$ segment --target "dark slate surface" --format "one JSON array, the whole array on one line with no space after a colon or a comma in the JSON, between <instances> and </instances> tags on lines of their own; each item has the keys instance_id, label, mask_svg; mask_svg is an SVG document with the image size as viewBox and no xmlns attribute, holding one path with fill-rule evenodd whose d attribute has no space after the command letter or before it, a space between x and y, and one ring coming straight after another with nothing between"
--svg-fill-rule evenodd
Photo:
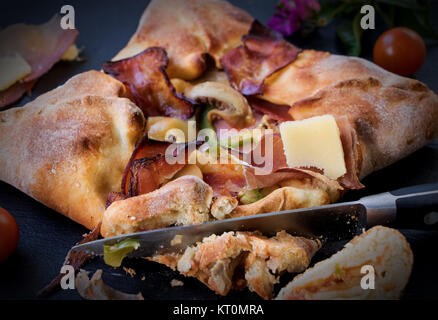
<instances>
[{"instance_id":1,"label":"dark slate surface","mask_svg":"<svg viewBox=\"0 0 438 320\"><path fill-rule=\"evenodd\" d=\"M17 250L8 260L0 265L0 299L36 299L36 292L49 282L57 273L67 252L86 230L68 219L49 209L7 184L0 182L0 205L10 211L17 220L20 228L20 242ZM47 74L42 77L35 87L31 98L25 97L16 105L22 105L39 95L63 83L73 75L91 69L99 69L102 62L111 58L123 47L135 30L139 19L148 1L69 1L76 9L76 26L80 32L78 47L84 47L83 56L87 61L70 63L60 62ZM195 279L187 279L158 264L137 260L124 261L124 266L134 268L138 273L133 279L121 269L113 269L104 265L101 259L96 259L86 266L86 270L104 269L104 279L108 284L127 292L142 292L146 299L224 299L217 296ZM362 196L416 184L438 181L438 142L436 141L407 158L366 178L364 182L367 188L359 192L351 192L345 200L357 199ZM426 232L415 230L401 230L411 244L415 257L414 270L404 296L411 299L426 298L437 298L438 268L436 257L437 232ZM17 22L37 23L45 22L64 5L63 1L15 1L0 2L0 28ZM317 31L305 40L294 37L290 40L302 48L313 48L342 54L340 45L335 36L335 25ZM433 90L438 91L438 80L436 76L438 69L438 47L429 43L426 63L415 77L429 85ZM239 1L230 1L245 9L265 24L274 11L274 1L253 0ZM370 58L374 41L383 29L378 29L365 35L363 57ZM342 243L330 243L318 253L314 261L323 259L342 247ZM258 299L256 295L247 291L231 292L225 299ZM75 299L80 298L73 289L54 294L50 299ZM185 281L183 287L171 288L169 282L175 278ZM438 3L434 3L432 13L435 26L438 27ZM290 274L283 279L282 284L291 279ZM145 275L145 281L140 280Z\"/></svg>"}]
</instances>

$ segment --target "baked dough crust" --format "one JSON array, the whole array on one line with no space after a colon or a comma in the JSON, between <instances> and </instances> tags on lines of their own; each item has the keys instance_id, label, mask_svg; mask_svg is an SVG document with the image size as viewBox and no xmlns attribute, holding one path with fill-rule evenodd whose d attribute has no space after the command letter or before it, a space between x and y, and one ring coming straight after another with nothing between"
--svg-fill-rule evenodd
<instances>
[{"instance_id":1,"label":"baked dough crust","mask_svg":"<svg viewBox=\"0 0 438 320\"><path fill-rule=\"evenodd\" d=\"M120 190L120 183L124 169L132 153L137 142L143 134L145 121L142 111L129 100L122 97L125 91L123 84L109 76L97 71L90 71L75 76L63 85L37 98L23 107L10 109L0 113L0 179L12 185L40 202L92 230L101 221L108 192Z\"/></svg>"},{"instance_id":2,"label":"baked dough crust","mask_svg":"<svg viewBox=\"0 0 438 320\"><path fill-rule=\"evenodd\" d=\"M358 137L358 153L356 161L359 167L358 174L361 179L367 175L391 164L410 154L438 136L438 96L424 84L416 80L393 74L364 59L331 54L312 50L304 50L292 64L266 80L264 94L261 98L272 102L291 106L290 113L296 121L311 117L328 114L338 117L347 116Z\"/></svg>"},{"instance_id":3,"label":"baked dough crust","mask_svg":"<svg viewBox=\"0 0 438 320\"><path fill-rule=\"evenodd\" d=\"M212 188L196 176L184 176L168 183L159 189L152 192L123 200L113 202L106 210L102 222L101 233L103 237L109 237L117 235L167 227L177 224L180 225L197 224L211 220L210 211L210 207L212 202L213 192Z\"/></svg>"},{"instance_id":4,"label":"baked dough crust","mask_svg":"<svg viewBox=\"0 0 438 320\"><path fill-rule=\"evenodd\" d=\"M205 70L207 66L207 54L213 58L217 67L221 66L219 60L225 53L241 44L241 37L249 31L253 19L249 14L225 1L219 0L152 0L142 16L137 30L128 43L112 60L119 60L133 56L150 47L161 47L165 49L169 57L169 65L166 71L170 78L178 78L186 80L192 80L200 76Z\"/></svg>"}]
</instances>

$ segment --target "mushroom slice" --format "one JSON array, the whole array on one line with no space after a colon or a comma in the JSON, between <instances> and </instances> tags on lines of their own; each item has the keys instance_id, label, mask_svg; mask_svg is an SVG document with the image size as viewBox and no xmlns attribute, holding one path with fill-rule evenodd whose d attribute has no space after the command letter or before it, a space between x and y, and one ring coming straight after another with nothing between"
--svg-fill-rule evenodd
<instances>
[{"instance_id":1,"label":"mushroom slice","mask_svg":"<svg viewBox=\"0 0 438 320\"><path fill-rule=\"evenodd\" d=\"M216 118L223 118L230 126L237 128L242 128L250 126L255 122L251 109L245 97L225 83L207 81L187 88L184 91L185 97L199 103L206 103L217 108L212 110L208 114L209 122Z\"/></svg>"}]
</instances>

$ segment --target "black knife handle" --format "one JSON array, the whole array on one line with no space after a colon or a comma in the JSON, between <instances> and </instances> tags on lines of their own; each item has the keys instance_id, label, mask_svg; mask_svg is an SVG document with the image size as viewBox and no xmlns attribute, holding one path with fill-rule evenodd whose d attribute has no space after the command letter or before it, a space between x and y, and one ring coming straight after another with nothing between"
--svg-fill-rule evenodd
<instances>
[{"instance_id":1,"label":"black knife handle","mask_svg":"<svg viewBox=\"0 0 438 320\"><path fill-rule=\"evenodd\" d=\"M433 183L431 184L427 184L403 188L390 192L390 193L397 198L395 199L397 211L395 226L403 228L422 229L438 229L438 183Z\"/></svg>"},{"instance_id":2,"label":"black knife handle","mask_svg":"<svg viewBox=\"0 0 438 320\"><path fill-rule=\"evenodd\" d=\"M433 183L403 188L393 191L362 198L360 202L364 204L367 208L367 222L369 227L380 224L393 226L399 228L422 229L429 229L438 230L438 183Z\"/></svg>"}]
</instances>

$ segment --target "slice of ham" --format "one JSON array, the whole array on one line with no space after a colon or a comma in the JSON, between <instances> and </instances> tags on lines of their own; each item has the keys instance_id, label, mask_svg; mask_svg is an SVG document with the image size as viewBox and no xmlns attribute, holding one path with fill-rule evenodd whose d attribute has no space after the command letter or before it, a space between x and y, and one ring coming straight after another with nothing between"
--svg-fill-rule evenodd
<instances>
[{"instance_id":1,"label":"slice of ham","mask_svg":"<svg viewBox=\"0 0 438 320\"><path fill-rule=\"evenodd\" d=\"M336 119L341 133L341 139L344 151L344 158L347 170L346 174L336 180L332 180L323 175L322 171L315 168L289 168L287 162L283 147L283 143L280 134L265 135L257 146L248 154L237 154L238 159L247 166L244 171L245 176L248 188L252 189L272 186L282 181L296 178L299 179L304 176L316 178L337 189L359 189L364 187L360 182L357 173L356 165L357 153L355 133L346 117ZM267 143L272 144L272 147L266 146ZM259 160L264 158L264 162ZM260 159L256 158L260 155Z\"/></svg>"},{"instance_id":2,"label":"slice of ham","mask_svg":"<svg viewBox=\"0 0 438 320\"><path fill-rule=\"evenodd\" d=\"M234 197L245 187L246 183L246 179L241 166L234 164L211 164L209 172L203 172L203 180L212 187L215 196L230 196Z\"/></svg>"},{"instance_id":3,"label":"slice of ham","mask_svg":"<svg viewBox=\"0 0 438 320\"><path fill-rule=\"evenodd\" d=\"M147 133L137 145L133 152L124 172L121 184L122 193L125 197L129 197L130 192L129 192L131 180L131 167L134 161L140 159L157 157L155 156L160 155L164 155L167 148L168 148L169 144L167 143L155 141L148 139ZM107 206L112 202L109 196L107 202ZM110 195L113 200L117 198L110 194Z\"/></svg>"},{"instance_id":4,"label":"slice of ham","mask_svg":"<svg viewBox=\"0 0 438 320\"><path fill-rule=\"evenodd\" d=\"M110 192L107 197L106 208L115 201L122 200L139 195L151 192L157 189L167 182L180 170L184 167L188 159L188 154L194 150L195 145L191 144L175 144L172 149L168 149L171 145L170 143L151 140L145 135L137 145L127 165L126 165L121 184L121 192Z\"/></svg>"},{"instance_id":5,"label":"slice of ham","mask_svg":"<svg viewBox=\"0 0 438 320\"><path fill-rule=\"evenodd\" d=\"M132 57L122 60L105 62L102 66L103 70L125 84L130 90L135 102L142 110L146 116L167 116L185 119L191 117L194 111L193 103L180 94L177 93L166 72L166 68L169 62L166 51L162 48L156 47L151 47Z\"/></svg>"},{"instance_id":6,"label":"slice of ham","mask_svg":"<svg viewBox=\"0 0 438 320\"><path fill-rule=\"evenodd\" d=\"M254 96L247 96L247 99L252 109L256 110L260 113L267 115L272 119L279 121L292 121L293 119L289 112L290 106L285 105L281 105L275 104L265 100L263 100Z\"/></svg>"},{"instance_id":7,"label":"slice of ham","mask_svg":"<svg viewBox=\"0 0 438 320\"><path fill-rule=\"evenodd\" d=\"M0 91L0 110L10 105L21 98L22 97L24 93L31 94L31 90L35 84L37 80L30 80L32 81L24 82L18 82L13 85L7 89L2 91Z\"/></svg>"},{"instance_id":8,"label":"slice of ham","mask_svg":"<svg viewBox=\"0 0 438 320\"><path fill-rule=\"evenodd\" d=\"M181 163L170 164L164 155L158 155L151 158L145 158L134 160L131 165L130 170L129 197L131 197L151 192L157 189L162 185L167 182L180 170L186 165L184 163L180 164Z\"/></svg>"},{"instance_id":9,"label":"slice of ham","mask_svg":"<svg viewBox=\"0 0 438 320\"><path fill-rule=\"evenodd\" d=\"M346 115L336 119L337 124L339 128L343 147L344 154L344 158L347 171L345 175L339 178L338 180L345 188L350 189L360 189L365 186L360 182L358 174L359 174L358 163L356 162L360 160L358 153L358 142L357 138L356 133Z\"/></svg>"},{"instance_id":10,"label":"slice of ham","mask_svg":"<svg viewBox=\"0 0 438 320\"><path fill-rule=\"evenodd\" d=\"M25 92L29 93L36 80L44 74L57 62L58 62L71 45L75 42L78 35L78 31L74 29L63 30L60 25L60 17L56 14L51 20L46 23L39 25L16 24L8 27L0 31L0 56L13 56L17 54L21 55L31 67L31 72L17 83L7 89L0 92L0 109L18 100Z\"/></svg>"},{"instance_id":11,"label":"slice of ham","mask_svg":"<svg viewBox=\"0 0 438 320\"><path fill-rule=\"evenodd\" d=\"M226 53L220 60L222 65L228 76L231 85L245 95L252 95L263 94L265 79L277 71L283 68L295 60L301 50L290 43L284 40L280 34L266 27L255 19L248 34L242 37L242 45Z\"/></svg>"}]
</instances>

